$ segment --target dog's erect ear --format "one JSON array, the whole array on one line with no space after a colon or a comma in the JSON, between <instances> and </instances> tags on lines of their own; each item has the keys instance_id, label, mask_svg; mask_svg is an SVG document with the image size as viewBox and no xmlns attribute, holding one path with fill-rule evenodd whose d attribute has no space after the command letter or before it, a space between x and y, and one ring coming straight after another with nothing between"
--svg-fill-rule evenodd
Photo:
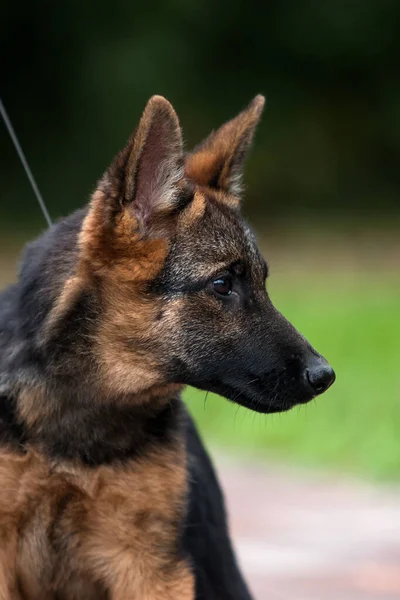
<instances>
[{"instance_id":1,"label":"dog's erect ear","mask_svg":"<svg viewBox=\"0 0 400 600\"><path fill-rule=\"evenodd\" d=\"M125 147L116 157L102 178L93 196L79 236L81 267L86 275L95 271L100 272L104 269L116 269L119 280L150 280L163 264L168 249L167 240L173 228L175 209L182 198L184 169L183 160L182 136L177 115L168 101L161 96L154 96L149 100L136 130Z\"/></svg>"},{"instance_id":2,"label":"dog's erect ear","mask_svg":"<svg viewBox=\"0 0 400 600\"><path fill-rule=\"evenodd\" d=\"M127 208L136 219L140 230L145 233L153 218L173 210L178 191L177 183L183 176L183 153L182 134L177 115L169 102L161 96L154 96L148 101L138 126L125 148L118 154L106 172L99 188L116 202L115 210Z\"/></svg>"},{"instance_id":3,"label":"dog's erect ear","mask_svg":"<svg viewBox=\"0 0 400 600\"><path fill-rule=\"evenodd\" d=\"M263 96L257 95L244 111L212 133L203 143L187 156L185 166L185 174L197 184L206 186L239 195L241 190L241 181L244 161L252 141L257 124L261 116L265 101Z\"/></svg>"}]
</instances>

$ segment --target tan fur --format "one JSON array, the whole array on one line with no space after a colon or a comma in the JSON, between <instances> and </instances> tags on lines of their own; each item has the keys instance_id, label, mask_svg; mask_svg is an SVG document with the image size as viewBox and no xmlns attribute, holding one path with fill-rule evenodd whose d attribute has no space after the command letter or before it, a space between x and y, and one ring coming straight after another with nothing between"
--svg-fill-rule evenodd
<instances>
[{"instance_id":1,"label":"tan fur","mask_svg":"<svg viewBox=\"0 0 400 600\"><path fill-rule=\"evenodd\" d=\"M58 324L67 313L70 308L79 296L84 286L84 278L74 275L65 282L60 295L45 321L39 340L40 345L44 346L56 329Z\"/></svg>"},{"instance_id":2,"label":"tan fur","mask_svg":"<svg viewBox=\"0 0 400 600\"><path fill-rule=\"evenodd\" d=\"M16 572L16 563L18 548L18 539L17 530L11 516L8 522L0 523L0 600L23 600L19 592L18 587L17 580L15 576Z\"/></svg>"},{"instance_id":3,"label":"tan fur","mask_svg":"<svg viewBox=\"0 0 400 600\"><path fill-rule=\"evenodd\" d=\"M188 206L182 213L179 218L179 225L183 225L185 227L190 227L203 216L206 206L206 199L204 195L201 191L197 190L192 201Z\"/></svg>"},{"instance_id":4,"label":"tan fur","mask_svg":"<svg viewBox=\"0 0 400 600\"><path fill-rule=\"evenodd\" d=\"M52 406L46 397L46 393L44 385L41 386L38 385L34 386L26 387L19 393L18 404L18 415L20 419L28 425L28 427L35 427L39 424L44 422L46 417L51 414Z\"/></svg>"},{"instance_id":5,"label":"tan fur","mask_svg":"<svg viewBox=\"0 0 400 600\"><path fill-rule=\"evenodd\" d=\"M187 158L185 169L187 176L199 185L207 187L215 174L216 168L221 161L219 154L217 152L204 150L193 153Z\"/></svg>"},{"instance_id":6,"label":"tan fur","mask_svg":"<svg viewBox=\"0 0 400 600\"><path fill-rule=\"evenodd\" d=\"M240 198L232 193L214 189L207 189L207 196L212 199L233 209L238 209L240 204Z\"/></svg>"},{"instance_id":7,"label":"tan fur","mask_svg":"<svg viewBox=\"0 0 400 600\"><path fill-rule=\"evenodd\" d=\"M116 467L103 466L93 469L66 463L57 464L32 451L23 456L4 452L0 456L0 535L1 543L0 597L9 600L18 598L17 585L24 591L22 598L32 600L52 599L57 590L62 591L73 582L80 591L79 599L104 598L95 595L96 591L108 589L112 600L155 600L160 598L189 600L194 597L193 578L189 566L175 557L175 544L186 495L186 469L183 445L178 442L175 447L162 452L155 449L146 456L127 465ZM86 588L88 595L81 595Z\"/></svg>"},{"instance_id":8,"label":"tan fur","mask_svg":"<svg viewBox=\"0 0 400 600\"><path fill-rule=\"evenodd\" d=\"M202 186L213 187L231 193L235 196L240 195L241 187L242 164L244 160L244 156L251 143L256 126L260 118L265 101L263 96L257 95L245 110L232 120L226 123L206 139L197 150L188 155L185 165L185 173L193 181Z\"/></svg>"},{"instance_id":9,"label":"tan fur","mask_svg":"<svg viewBox=\"0 0 400 600\"><path fill-rule=\"evenodd\" d=\"M103 389L112 394L118 393L125 394L139 393L156 385L160 385L164 382L156 357L155 347L151 355L142 348L144 342L156 338L157 322L157 314L161 307L161 303L148 300L140 295L140 287L128 281L123 283L123 273L128 276L129 271L125 266L121 266L118 272L114 273L112 277L104 283L104 316L94 343L94 347L101 369L99 375L103 381ZM126 331L135 342L134 347L128 346L126 340Z\"/></svg>"},{"instance_id":10,"label":"tan fur","mask_svg":"<svg viewBox=\"0 0 400 600\"><path fill-rule=\"evenodd\" d=\"M80 264L78 272L80 275L95 273L122 279L122 281L135 282L151 281L162 268L168 250L168 244L166 238L143 239L138 229L137 221L128 210L120 212L111 223L107 219L106 197L104 191L98 190L94 193L91 203L90 210L83 224L79 239L80 255Z\"/></svg>"}]
</instances>

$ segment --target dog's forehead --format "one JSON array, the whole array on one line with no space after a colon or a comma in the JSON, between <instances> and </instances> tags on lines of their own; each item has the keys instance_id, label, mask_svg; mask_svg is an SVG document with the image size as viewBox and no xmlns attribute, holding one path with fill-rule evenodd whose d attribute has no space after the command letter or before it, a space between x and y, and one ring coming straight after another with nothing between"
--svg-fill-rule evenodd
<instances>
[{"instance_id":1,"label":"dog's forehead","mask_svg":"<svg viewBox=\"0 0 400 600\"><path fill-rule=\"evenodd\" d=\"M186 272L188 276L205 277L225 268L234 263L239 261L248 265L255 274L264 270L264 260L259 252L254 234L242 217L237 207L232 207L214 200L213 198L206 198L204 209L197 219L179 230L169 256L168 265L170 271L181 275Z\"/></svg>"}]
</instances>

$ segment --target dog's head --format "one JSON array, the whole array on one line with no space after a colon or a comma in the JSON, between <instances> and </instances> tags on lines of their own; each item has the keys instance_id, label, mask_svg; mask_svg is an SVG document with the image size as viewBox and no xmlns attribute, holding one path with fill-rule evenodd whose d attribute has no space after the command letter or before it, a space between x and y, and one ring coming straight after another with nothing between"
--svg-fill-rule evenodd
<instances>
[{"instance_id":1,"label":"dog's head","mask_svg":"<svg viewBox=\"0 0 400 600\"><path fill-rule=\"evenodd\" d=\"M148 103L136 131L105 173L94 194L79 235L79 265L48 317L46 326L49 332L84 286L97 298L96 324L91 336L98 379L111 394L116 390L126 396L140 392L142 397L158 387L188 384L215 392L259 412L283 411L304 402L325 391L334 380L334 371L273 305L266 290L267 265L259 251L253 234L241 216L241 179L243 164L264 105L263 96L257 96L243 112L214 132L194 152L184 155L181 129L174 109L165 98L154 96Z\"/></svg>"}]
</instances>

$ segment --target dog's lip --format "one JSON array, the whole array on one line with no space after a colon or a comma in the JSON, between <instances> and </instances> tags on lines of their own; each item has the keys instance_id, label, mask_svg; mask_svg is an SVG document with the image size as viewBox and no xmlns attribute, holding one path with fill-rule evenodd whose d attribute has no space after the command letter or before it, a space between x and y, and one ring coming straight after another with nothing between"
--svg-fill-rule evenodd
<instances>
[{"instance_id":1,"label":"dog's lip","mask_svg":"<svg viewBox=\"0 0 400 600\"><path fill-rule=\"evenodd\" d=\"M259 380L255 381L251 381L241 386L230 383L218 383L207 388L211 391L217 393L232 402L238 404L255 412L266 414L272 414L281 412L285 412L297 405L307 403L315 397L310 394L305 395L304 392L290 398L285 398L280 401L278 397L276 402L272 402L270 397L266 393L259 390L255 384L259 382ZM252 391L250 386L255 386Z\"/></svg>"},{"instance_id":2,"label":"dog's lip","mask_svg":"<svg viewBox=\"0 0 400 600\"><path fill-rule=\"evenodd\" d=\"M260 397L259 399L255 400L249 397L248 395L241 393L240 395L236 394L236 397L232 398L228 396L227 397L229 400L246 408L254 412L266 414L273 414L277 413L286 412L295 406L300 403L298 401L279 404L271 404L270 400L265 398Z\"/></svg>"}]
</instances>

